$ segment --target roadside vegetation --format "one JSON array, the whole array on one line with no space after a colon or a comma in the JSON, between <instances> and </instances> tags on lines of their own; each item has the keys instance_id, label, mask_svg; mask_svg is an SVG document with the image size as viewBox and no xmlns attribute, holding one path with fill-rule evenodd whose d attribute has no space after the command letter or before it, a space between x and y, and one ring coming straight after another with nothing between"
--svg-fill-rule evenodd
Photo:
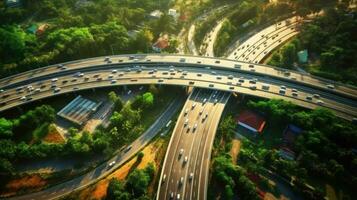
<instances>
[{"instance_id":1,"label":"roadside vegetation","mask_svg":"<svg viewBox=\"0 0 357 200\"><path fill-rule=\"evenodd\" d=\"M331 188L343 199L354 199L353 187L357 184L356 163L357 157L354 151L357 141L356 125L339 118L329 111L324 109L306 110L283 100L261 100L252 98L247 102L243 102L237 110L250 109L265 116L267 124L265 130L254 138L250 133L241 132L237 126L231 112L221 121L214 143L214 148L212 162L212 170L211 187L216 189L208 190L210 199L218 197L225 199L235 199L238 195L239 199L254 199L267 193L280 197L281 193L280 189L271 184L271 180L278 181L288 187L293 192L305 199L323 199ZM295 153L295 159L289 160L282 157L279 150L283 143L283 130L289 123L300 127L303 131L295 140L291 148ZM230 153L232 146L232 139L240 134L241 145L237 160L237 165L233 164Z\"/></svg>"},{"instance_id":2,"label":"roadside vegetation","mask_svg":"<svg viewBox=\"0 0 357 200\"><path fill-rule=\"evenodd\" d=\"M284 46L279 50L274 52L267 63L271 65L292 69L296 64L312 74L329 79L354 85L357 85L356 79L357 75L357 65L354 57L357 53L356 47L357 43L356 38L354 36L357 25L356 17L356 11L349 7L351 1L329 1L331 2L324 7L318 7L323 11L320 15L316 16L309 22L302 24L299 35L293 40ZM308 63L299 63L297 53L302 50L307 50L308 56ZM307 12L300 11L302 15L307 14ZM318 12L317 8L314 9Z\"/></svg>"},{"instance_id":3,"label":"roadside vegetation","mask_svg":"<svg viewBox=\"0 0 357 200\"><path fill-rule=\"evenodd\" d=\"M2 42L0 42L0 77L2 78L9 75L44 66L51 64L84 58L107 55L118 54L144 52L151 52L151 46L161 33L166 33L171 34L176 33L180 26L173 17L167 14L169 4L169 0L161 0L159 5L155 0L136 1L117 0L93 1L84 2L70 0L50 1L46 0L30 1L24 0L22 3L23 7L17 8L7 8L3 2L0 3L0 38L2 38ZM149 17L150 12L157 9L161 9L164 13L159 19L153 19ZM46 25L47 29L40 33L32 32L31 26L40 25ZM176 52L177 42L173 39L171 47L165 51Z\"/></svg>"},{"instance_id":4,"label":"roadside vegetation","mask_svg":"<svg viewBox=\"0 0 357 200\"><path fill-rule=\"evenodd\" d=\"M110 119L110 123L108 127L99 126L93 133L85 132L81 132L75 128L69 128L68 133L69 137L63 143L53 143L42 140L48 133L53 131L49 124L54 123L56 116L55 111L51 106L45 105L41 106L29 111L18 118L12 119L0 118L0 143L1 147L0 154L0 170L2 179L1 188L4 189L6 185L17 173L14 166L26 162L39 162L42 160L58 158L89 158L96 155L102 156L105 159L111 156L113 153L134 140L138 137L155 121L157 117L177 95L182 90L165 87L157 88L152 84L143 94L137 95L133 101L125 103L113 92L108 93L108 98L114 102L114 112ZM68 173L72 176L76 174L67 172L61 175ZM52 181L51 176L46 175L48 179Z\"/></svg>"},{"instance_id":5,"label":"roadside vegetation","mask_svg":"<svg viewBox=\"0 0 357 200\"><path fill-rule=\"evenodd\" d=\"M231 142L233 138L235 133L235 129L236 125L233 116L227 115L221 122L218 128L216 137L214 141L214 153L212 161L212 169L211 171L212 175L209 186L208 195L208 199L216 199L218 198L227 200L237 198L244 200L255 200L259 199L253 182L248 179L246 170L240 166L233 164L232 158L229 154L232 144Z\"/></svg>"}]
</instances>

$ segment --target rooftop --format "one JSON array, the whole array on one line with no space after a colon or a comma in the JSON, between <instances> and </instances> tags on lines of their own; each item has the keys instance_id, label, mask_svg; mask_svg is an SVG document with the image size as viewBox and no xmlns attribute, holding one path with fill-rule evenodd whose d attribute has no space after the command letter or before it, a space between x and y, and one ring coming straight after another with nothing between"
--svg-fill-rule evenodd
<instances>
[{"instance_id":1,"label":"rooftop","mask_svg":"<svg viewBox=\"0 0 357 200\"><path fill-rule=\"evenodd\" d=\"M246 111L241 112L237 118L237 123L255 132L257 132L261 133L266 123L265 119L261 116L256 113L253 112L248 110L244 110Z\"/></svg>"}]
</instances>

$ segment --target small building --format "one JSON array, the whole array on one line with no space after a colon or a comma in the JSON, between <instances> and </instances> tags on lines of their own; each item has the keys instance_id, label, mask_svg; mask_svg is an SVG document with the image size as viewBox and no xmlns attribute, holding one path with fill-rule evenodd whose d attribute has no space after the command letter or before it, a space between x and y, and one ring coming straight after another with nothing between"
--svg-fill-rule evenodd
<instances>
[{"instance_id":1,"label":"small building","mask_svg":"<svg viewBox=\"0 0 357 200\"><path fill-rule=\"evenodd\" d=\"M264 118L256 113L246 110L242 112L241 112L236 119L236 120L238 124L239 125L253 132L254 133L262 133L263 130L265 126L266 122Z\"/></svg>"},{"instance_id":2,"label":"small building","mask_svg":"<svg viewBox=\"0 0 357 200\"><path fill-rule=\"evenodd\" d=\"M79 95L57 113L57 115L71 122L80 126L81 126L86 122L87 122L91 115L97 111L100 106L101 106L102 102L95 102L91 100L84 98L80 95Z\"/></svg>"},{"instance_id":3,"label":"small building","mask_svg":"<svg viewBox=\"0 0 357 200\"><path fill-rule=\"evenodd\" d=\"M33 24L26 29L27 32L32 34L36 34L38 27L38 25L34 24Z\"/></svg>"},{"instance_id":4,"label":"small building","mask_svg":"<svg viewBox=\"0 0 357 200\"><path fill-rule=\"evenodd\" d=\"M21 7L22 5L21 0L5 0L5 4L8 8L12 8Z\"/></svg>"},{"instance_id":5,"label":"small building","mask_svg":"<svg viewBox=\"0 0 357 200\"><path fill-rule=\"evenodd\" d=\"M159 18L164 14L159 10L155 10L151 12L150 15L151 18Z\"/></svg>"},{"instance_id":6,"label":"small building","mask_svg":"<svg viewBox=\"0 0 357 200\"><path fill-rule=\"evenodd\" d=\"M289 149L293 149L293 146L296 139L302 132L302 129L292 124L289 124L285 129L283 135L283 139L284 145L288 147Z\"/></svg>"},{"instance_id":7,"label":"small building","mask_svg":"<svg viewBox=\"0 0 357 200\"><path fill-rule=\"evenodd\" d=\"M156 42L152 45L152 49L156 52L161 52L161 51L169 46L169 36L166 34L164 34L164 35L158 38Z\"/></svg>"},{"instance_id":8,"label":"small building","mask_svg":"<svg viewBox=\"0 0 357 200\"><path fill-rule=\"evenodd\" d=\"M175 9L169 9L168 11L168 15L172 16L176 21L180 15L179 14Z\"/></svg>"},{"instance_id":9,"label":"small building","mask_svg":"<svg viewBox=\"0 0 357 200\"><path fill-rule=\"evenodd\" d=\"M284 159L289 160L293 160L295 159L294 144L296 139L303 131L302 129L292 124L289 124L285 129L283 133L283 143L279 150L279 156Z\"/></svg>"},{"instance_id":10,"label":"small building","mask_svg":"<svg viewBox=\"0 0 357 200\"><path fill-rule=\"evenodd\" d=\"M49 28L49 25L47 24L43 24L39 26L36 31L36 35L40 36L41 35Z\"/></svg>"},{"instance_id":11,"label":"small building","mask_svg":"<svg viewBox=\"0 0 357 200\"><path fill-rule=\"evenodd\" d=\"M300 51L296 54L298 54L298 59L299 63L307 63L308 59L308 51L306 50L301 50L303 51Z\"/></svg>"}]
</instances>

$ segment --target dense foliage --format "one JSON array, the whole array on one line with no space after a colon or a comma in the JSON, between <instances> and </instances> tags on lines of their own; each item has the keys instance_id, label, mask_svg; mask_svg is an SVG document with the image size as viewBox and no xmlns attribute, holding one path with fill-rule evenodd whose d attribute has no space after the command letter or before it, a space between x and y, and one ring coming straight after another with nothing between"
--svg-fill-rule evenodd
<instances>
[{"instance_id":1,"label":"dense foliage","mask_svg":"<svg viewBox=\"0 0 357 200\"><path fill-rule=\"evenodd\" d=\"M301 29L301 33L299 37L304 48L308 49L312 61L317 59L321 62L314 64L318 66L312 66L312 73L328 78L351 83L353 84L357 84L356 80L357 74L357 62L354 57L357 53L357 38L355 33L357 28L357 24L356 11L351 11L344 7L335 8L326 10L324 15L316 18L313 22L305 24Z\"/></svg>"},{"instance_id":2,"label":"dense foliage","mask_svg":"<svg viewBox=\"0 0 357 200\"><path fill-rule=\"evenodd\" d=\"M216 154L213 159L212 172L211 187L215 187L214 191L209 192L210 199L216 199L215 195L221 195L221 198L229 200L234 199L233 196L238 195L240 199L244 199L251 200L258 199L257 192L255 186L252 181L248 179L247 175L247 171L241 167L232 163L232 157L226 152L229 152L231 148L230 142L234 137L236 125L235 121L232 116L229 115L222 120L218 128L215 140L214 139L215 144L214 145ZM225 142L228 142L224 145L221 145Z\"/></svg>"},{"instance_id":3,"label":"dense foliage","mask_svg":"<svg viewBox=\"0 0 357 200\"><path fill-rule=\"evenodd\" d=\"M62 0L51 1L45 0L32 1L24 0L21 8L6 8L5 4L0 4L0 36L2 39L0 42L0 77L52 64L82 58L116 54L143 52L150 52L153 40L158 37L160 33L176 33L180 25L172 17L166 13L168 8L169 0L161 0L161 4L157 4L155 0L135 1L122 0L86 1ZM42 34L33 33L28 29L35 24L48 24L49 28ZM163 9L164 15L157 19L152 19L148 17L151 11L157 9ZM170 45L169 52L175 52L177 44L176 40L171 40Z\"/></svg>"},{"instance_id":4,"label":"dense foliage","mask_svg":"<svg viewBox=\"0 0 357 200\"><path fill-rule=\"evenodd\" d=\"M156 170L154 165L150 162L147 167L143 169L134 169L128 176L125 182L119 180L115 178L111 179L109 185L107 189L107 195L105 199L110 200L117 200L146 199L150 199L147 195L147 189L149 185L152 181Z\"/></svg>"},{"instance_id":5,"label":"dense foliage","mask_svg":"<svg viewBox=\"0 0 357 200\"><path fill-rule=\"evenodd\" d=\"M282 100L271 100L269 101L249 102L248 106L267 115L269 123L275 124L280 123L286 124L291 123L303 128L303 132L296 141L294 146L298 160L290 161L279 159L276 151L272 150L268 150L254 155L264 156L261 158L255 158L248 155L252 154L244 154L254 163L258 161L264 166L276 169L276 172L286 177L295 176L297 184L305 185L305 180L314 178L322 180L332 180L343 184L347 187L352 187L356 185L357 177L356 171L357 167L357 158L353 150L357 145L357 129L356 125L338 118L329 111L322 109L317 109L310 111L305 111L290 103ZM314 197L318 198L320 194L318 189ZM257 147L253 147L252 149L254 152ZM241 153L240 158L244 159Z\"/></svg>"}]
</instances>

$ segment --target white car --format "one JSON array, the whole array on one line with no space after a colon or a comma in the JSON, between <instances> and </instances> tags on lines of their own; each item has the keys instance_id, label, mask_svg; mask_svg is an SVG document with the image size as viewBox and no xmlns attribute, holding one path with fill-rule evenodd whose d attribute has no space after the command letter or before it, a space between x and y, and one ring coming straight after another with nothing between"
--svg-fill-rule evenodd
<instances>
[{"instance_id":1,"label":"white car","mask_svg":"<svg viewBox=\"0 0 357 200\"><path fill-rule=\"evenodd\" d=\"M117 73L117 70L112 70L113 75L114 74Z\"/></svg>"},{"instance_id":2,"label":"white car","mask_svg":"<svg viewBox=\"0 0 357 200\"><path fill-rule=\"evenodd\" d=\"M184 151L182 148L181 148L179 152L179 157L181 157Z\"/></svg>"},{"instance_id":3,"label":"white car","mask_svg":"<svg viewBox=\"0 0 357 200\"><path fill-rule=\"evenodd\" d=\"M189 176L189 180L192 180L193 179L193 175L195 175L191 172Z\"/></svg>"},{"instance_id":4,"label":"white car","mask_svg":"<svg viewBox=\"0 0 357 200\"><path fill-rule=\"evenodd\" d=\"M193 133L197 128L197 123L195 123L193 127Z\"/></svg>"},{"instance_id":5,"label":"white car","mask_svg":"<svg viewBox=\"0 0 357 200\"><path fill-rule=\"evenodd\" d=\"M54 78L50 80L52 81L50 82L54 82L58 81L58 78Z\"/></svg>"},{"instance_id":6,"label":"white car","mask_svg":"<svg viewBox=\"0 0 357 200\"><path fill-rule=\"evenodd\" d=\"M188 157L186 155L183 162L185 165L188 161Z\"/></svg>"},{"instance_id":7,"label":"white car","mask_svg":"<svg viewBox=\"0 0 357 200\"><path fill-rule=\"evenodd\" d=\"M321 100L317 100L316 104L317 103L319 105L323 105L325 103Z\"/></svg>"},{"instance_id":8,"label":"white car","mask_svg":"<svg viewBox=\"0 0 357 200\"><path fill-rule=\"evenodd\" d=\"M334 89L335 87L335 86L331 84L327 84L329 85L326 85L328 89Z\"/></svg>"},{"instance_id":9,"label":"white car","mask_svg":"<svg viewBox=\"0 0 357 200\"><path fill-rule=\"evenodd\" d=\"M187 126L189 121L188 118L186 118L184 124L184 126Z\"/></svg>"},{"instance_id":10,"label":"white car","mask_svg":"<svg viewBox=\"0 0 357 200\"><path fill-rule=\"evenodd\" d=\"M164 174L162 179L162 183L164 183L166 180L166 174Z\"/></svg>"},{"instance_id":11,"label":"white car","mask_svg":"<svg viewBox=\"0 0 357 200\"><path fill-rule=\"evenodd\" d=\"M115 161L111 161L113 162L110 162L108 166L111 167L117 162Z\"/></svg>"}]
</instances>

